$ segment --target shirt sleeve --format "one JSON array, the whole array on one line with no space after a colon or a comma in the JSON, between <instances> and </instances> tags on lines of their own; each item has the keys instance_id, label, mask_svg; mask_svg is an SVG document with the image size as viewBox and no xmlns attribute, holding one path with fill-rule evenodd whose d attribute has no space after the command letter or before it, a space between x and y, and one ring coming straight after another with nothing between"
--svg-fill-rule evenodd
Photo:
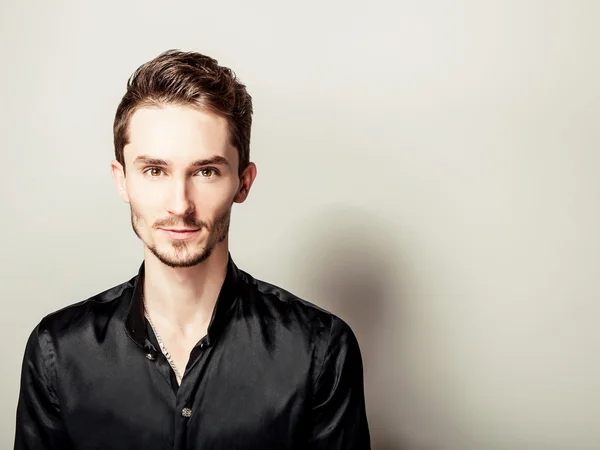
<instances>
[{"instance_id":1,"label":"shirt sleeve","mask_svg":"<svg viewBox=\"0 0 600 450\"><path fill-rule=\"evenodd\" d=\"M72 448L61 420L59 404L52 388L48 374L48 364L47 360L54 357L47 334L42 331L39 324L30 335L26 347L22 367L20 388L16 416L15 450L67 450Z\"/></svg>"},{"instance_id":2,"label":"shirt sleeve","mask_svg":"<svg viewBox=\"0 0 600 450\"><path fill-rule=\"evenodd\" d=\"M311 428L308 448L312 450L370 450L370 436L365 407L362 358L357 340L351 328L342 320L333 315L329 340L320 374L316 379L311 412Z\"/></svg>"}]
</instances>

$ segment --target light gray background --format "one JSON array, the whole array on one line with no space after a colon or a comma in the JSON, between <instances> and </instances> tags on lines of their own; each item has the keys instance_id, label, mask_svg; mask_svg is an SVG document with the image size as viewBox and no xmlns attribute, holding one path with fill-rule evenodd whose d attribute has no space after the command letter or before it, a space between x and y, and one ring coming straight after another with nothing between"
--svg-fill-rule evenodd
<instances>
[{"instance_id":1,"label":"light gray background","mask_svg":"<svg viewBox=\"0 0 600 450\"><path fill-rule=\"evenodd\" d=\"M600 260L599 155L600 1L420 1L356 2L199 1L73 2L3 2L0 16L2 196L0 345L2 350L0 448L11 448L21 360L26 338L43 315L124 281L136 273L143 252L130 228L128 207L119 200L108 169L113 154L111 124L127 79L137 66L169 48L201 51L232 67L247 85L256 105L251 154L260 172L247 204L234 207L231 252L240 267L341 315L354 328L363 349L369 415L375 450L571 450L600 448L600 365L599 290Z\"/></svg>"}]
</instances>

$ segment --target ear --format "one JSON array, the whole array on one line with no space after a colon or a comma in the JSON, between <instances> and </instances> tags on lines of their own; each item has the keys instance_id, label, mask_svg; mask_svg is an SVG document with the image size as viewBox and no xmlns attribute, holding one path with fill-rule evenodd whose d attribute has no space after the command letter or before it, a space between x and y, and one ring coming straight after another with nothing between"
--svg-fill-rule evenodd
<instances>
[{"instance_id":1,"label":"ear","mask_svg":"<svg viewBox=\"0 0 600 450\"><path fill-rule=\"evenodd\" d=\"M129 198L127 193L126 184L125 170L121 163L114 159L111 163L111 169L113 178L116 184L117 189L119 194L124 202L129 203Z\"/></svg>"},{"instance_id":2,"label":"ear","mask_svg":"<svg viewBox=\"0 0 600 450\"><path fill-rule=\"evenodd\" d=\"M240 177L240 185L237 193L234 199L234 202L239 203L243 203L246 199L249 193L251 187L256 177L257 173L257 169L255 164L251 162L245 169Z\"/></svg>"}]
</instances>

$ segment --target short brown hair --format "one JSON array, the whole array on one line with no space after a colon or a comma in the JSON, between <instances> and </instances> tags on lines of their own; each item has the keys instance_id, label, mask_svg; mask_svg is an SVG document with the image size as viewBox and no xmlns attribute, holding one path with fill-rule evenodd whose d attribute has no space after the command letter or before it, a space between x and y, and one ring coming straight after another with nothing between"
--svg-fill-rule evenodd
<instances>
[{"instance_id":1,"label":"short brown hair","mask_svg":"<svg viewBox=\"0 0 600 450\"><path fill-rule=\"evenodd\" d=\"M216 60L200 53L175 50L168 50L150 61L140 66L128 80L126 92L117 109L113 127L115 154L116 159L125 167L123 149L129 142L128 126L131 117L138 108L146 106L160 106L170 104L197 107L214 113L226 118L229 124L231 144L239 151L239 175L249 165L251 127L253 110L251 96L247 93L245 85L241 83L232 70L226 67L220 66Z\"/></svg>"}]
</instances>

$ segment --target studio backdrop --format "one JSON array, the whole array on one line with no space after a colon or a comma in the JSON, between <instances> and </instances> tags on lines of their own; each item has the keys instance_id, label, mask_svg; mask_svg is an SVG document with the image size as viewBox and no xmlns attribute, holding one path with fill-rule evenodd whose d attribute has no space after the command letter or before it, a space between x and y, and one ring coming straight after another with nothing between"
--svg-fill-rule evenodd
<instances>
[{"instance_id":1,"label":"studio backdrop","mask_svg":"<svg viewBox=\"0 0 600 450\"><path fill-rule=\"evenodd\" d=\"M157 2L153 1L52 2L7 0L0 5L0 147L2 154L1 203L0 340L2 355L0 422L0 449L12 448L22 358L27 336L44 315L132 278L142 259L142 247L131 228L128 206L120 201L110 173L113 117L128 78L139 65L170 48L202 52L231 67L246 85L255 102L251 155L259 174L246 204L234 205L230 240L232 257L241 268L338 314L353 327L363 352L367 406L374 450L579 450L600 448L600 151L600 27L600 1L550 0L308 1Z\"/></svg>"}]
</instances>

